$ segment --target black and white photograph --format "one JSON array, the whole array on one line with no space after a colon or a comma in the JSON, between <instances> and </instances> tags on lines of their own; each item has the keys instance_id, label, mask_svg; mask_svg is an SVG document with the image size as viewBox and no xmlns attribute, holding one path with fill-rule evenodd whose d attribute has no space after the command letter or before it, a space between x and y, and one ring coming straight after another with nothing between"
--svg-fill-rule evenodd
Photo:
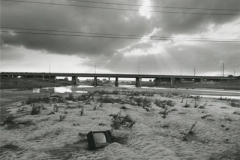
<instances>
[{"instance_id":1,"label":"black and white photograph","mask_svg":"<svg viewBox=\"0 0 240 160\"><path fill-rule=\"evenodd\" d=\"M0 160L161 160L240 160L240 0L0 0Z\"/></svg>"}]
</instances>

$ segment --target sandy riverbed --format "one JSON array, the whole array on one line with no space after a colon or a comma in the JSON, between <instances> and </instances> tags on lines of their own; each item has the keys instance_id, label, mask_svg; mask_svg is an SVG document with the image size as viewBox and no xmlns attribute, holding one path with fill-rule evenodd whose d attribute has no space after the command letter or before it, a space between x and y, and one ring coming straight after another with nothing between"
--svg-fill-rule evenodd
<instances>
[{"instance_id":1,"label":"sandy riverbed","mask_svg":"<svg viewBox=\"0 0 240 160\"><path fill-rule=\"evenodd\" d=\"M231 106L229 101L225 100L202 98L197 100L193 98L185 98L181 104L183 95L179 94L170 95L166 94L157 94L146 98L152 103L148 111L141 106L124 103L102 103L102 108L97 100L98 95L88 105L84 101L76 102L68 101L65 103L56 103L60 110L54 114L47 115L53 111L53 105L45 104L39 115L30 115L31 105L22 105L19 101L8 106L8 110L12 116L18 116L14 121L15 125L11 126L5 125L0 127L0 140L1 154L0 159L110 159L150 159L173 160L183 159L184 160L207 160L230 159L237 160L240 156L240 115L234 113L240 113L240 108ZM89 151L85 135L92 130L106 130L111 129L112 119L111 114L118 114L119 112L122 116L129 115L136 123L130 128L125 128L113 129L112 132L115 136L124 139L121 141L117 141L104 148L93 151ZM174 102L174 106L167 106L169 112L165 119L159 112L165 111L154 103L156 99L162 100L170 100ZM193 135L184 136L196 121ZM116 98L121 97L125 100L130 99L125 95L107 95ZM67 115L63 121L59 121L60 115ZM191 105L187 108L184 108L186 101ZM84 108L84 114L82 117L79 112ZM199 105L196 109L194 106L196 101ZM201 109L200 106L205 104L205 108ZM124 105L127 109L121 109ZM97 106L95 111L94 106Z\"/></svg>"}]
</instances>

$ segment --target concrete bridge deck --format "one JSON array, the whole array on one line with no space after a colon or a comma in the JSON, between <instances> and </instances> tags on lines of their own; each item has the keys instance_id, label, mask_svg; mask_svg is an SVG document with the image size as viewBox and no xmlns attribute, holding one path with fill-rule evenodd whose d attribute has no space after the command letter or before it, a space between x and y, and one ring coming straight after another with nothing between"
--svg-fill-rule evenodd
<instances>
[{"instance_id":1,"label":"concrete bridge deck","mask_svg":"<svg viewBox=\"0 0 240 160\"><path fill-rule=\"evenodd\" d=\"M123 74L103 73L58 73L50 72L52 73L46 72L1 72L0 75L2 77L15 77L19 76L29 78L36 78L34 77L43 78L56 79L56 77L72 77L72 81L74 85L75 85L77 81L77 77L94 77L94 81L95 87L97 84L97 78L100 77L109 77L107 78L115 77L115 85L117 88L118 84L118 78L136 78L136 85L137 87L141 87L141 79L144 78L154 78L156 86L160 85L162 80L168 80L172 84L176 84L181 83L183 79L188 80L193 80L196 82L200 82L204 80L212 80L217 81L235 79L230 77L212 76L201 76L181 75L162 75L142 74Z\"/></svg>"}]
</instances>

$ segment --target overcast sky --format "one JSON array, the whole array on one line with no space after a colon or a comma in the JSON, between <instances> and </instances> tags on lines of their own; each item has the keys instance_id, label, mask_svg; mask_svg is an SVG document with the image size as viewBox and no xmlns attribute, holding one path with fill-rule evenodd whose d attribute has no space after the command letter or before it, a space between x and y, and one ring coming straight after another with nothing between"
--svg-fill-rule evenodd
<instances>
[{"instance_id":1,"label":"overcast sky","mask_svg":"<svg viewBox=\"0 0 240 160\"><path fill-rule=\"evenodd\" d=\"M49 67L51 72L68 72L72 73L77 72L86 72L95 73L95 64L98 73L129 73L156 74L174 74L179 75L182 67L182 75L192 75L195 67L197 75L211 75L215 76L221 74L221 64L225 63L225 75L232 74L235 69L236 75L240 75L240 42L217 42L195 41L183 41L182 37L186 39L194 38L219 40L231 39L240 40L240 0L148 0L136 0L132 1L122 0L88 0L88 1L117 3L140 4L141 6L132 6L112 5L80 2L69 0L37 0L41 2L75 5L76 7L45 4L25 3L1 1L1 27L8 27L47 30L78 32L84 32L108 34L136 35L142 37L141 39L128 39L108 38L38 34L32 34L14 33L21 30L11 29L1 29L8 32L1 32L1 54L0 72L10 71L25 72L49 72ZM208 10L161 8L150 8L146 6L159 6L187 8L191 8L230 9L228 10ZM77 7L76 5L115 8L132 9L136 11ZM171 12L184 12L205 13L203 14L183 14L179 13L147 12L147 10L157 10ZM149 36L172 37L172 39L161 41L151 40ZM38 2L35 0L25 0L27 1ZM226 14L224 15L211 15L213 14ZM52 31L46 33L56 33Z\"/></svg>"}]
</instances>

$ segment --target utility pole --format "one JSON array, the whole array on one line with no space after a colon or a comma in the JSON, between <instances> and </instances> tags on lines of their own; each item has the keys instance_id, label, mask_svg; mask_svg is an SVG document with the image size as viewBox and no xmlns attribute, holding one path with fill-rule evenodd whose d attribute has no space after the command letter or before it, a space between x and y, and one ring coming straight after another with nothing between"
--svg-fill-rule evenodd
<instances>
[{"instance_id":1,"label":"utility pole","mask_svg":"<svg viewBox=\"0 0 240 160\"><path fill-rule=\"evenodd\" d=\"M223 78L224 76L224 62L222 68L223 66Z\"/></svg>"},{"instance_id":2,"label":"utility pole","mask_svg":"<svg viewBox=\"0 0 240 160\"><path fill-rule=\"evenodd\" d=\"M139 64L138 67L138 76L140 72Z\"/></svg>"},{"instance_id":3,"label":"utility pole","mask_svg":"<svg viewBox=\"0 0 240 160\"><path fill-rule=\"evenodd\" d=\"M49 64L49 82L50 80L50 70L51 64Z\"/></svg>"},{"instance_id":4,"label":"utility pole","mask_svg":"<svg viewBox=\"0 0 240 160\"><path fill-rule=\"evenodd\" d=\"M139 58L138 56L137 67L138 65L137 71L138 69L138 76L139 74Z\"/></svg>"}]
</instances>

